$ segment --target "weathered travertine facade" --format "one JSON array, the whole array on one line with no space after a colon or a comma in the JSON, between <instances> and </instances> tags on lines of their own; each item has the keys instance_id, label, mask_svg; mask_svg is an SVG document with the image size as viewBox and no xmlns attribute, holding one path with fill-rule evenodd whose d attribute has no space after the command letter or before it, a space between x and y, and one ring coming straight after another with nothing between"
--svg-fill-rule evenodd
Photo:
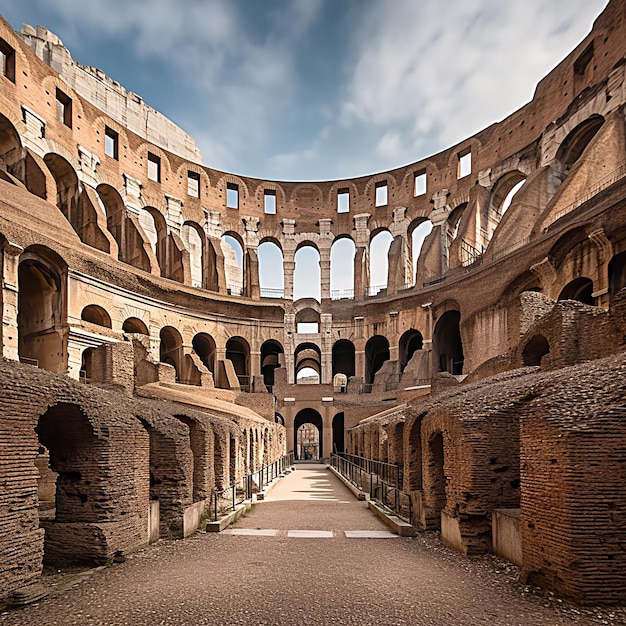
<instances>
[{"instance_id":1,"label":"weathered travertine facade","mask_svg":"<svg viewBox=\"0 0 626 626\"><path fill-rule=\"evenodd\" d=\"M583 602L626 602L624 432L622 373L626 332L622 290L626 285L626 4L611 0L585 40L538 84L533 100L512 115L443 152L396 170L348 180L311 183L262 181L204 167L193 139L101 72L76 64L56 36L41 27L17 33L0 20L0 254L3 363L0 367L0 559L0 600L39 577L43 560L108 561L149 543L157 536L184 536L214 493L295 448L298 428L309 423L319 430L319 456L344 451L401 465L415 525L440 529L447 544L468 553L491 549L495 510L519 521L521 577ZM293 300L295 253L309 245L320 253L321 298ZM332 244L347 237L354 243L352 291L331 292ZM259 245L276 243L283 257L284 290L268 293L259 282ZM381 230L391 233L388 283L381 290L369 281L370 242ZM433 224L412 273L413 231L426 220ZM240 269L226 235L240 243L244 261ZM299 384L300 372L316 372L319 384Z\"/></svg>"}]
</instances>

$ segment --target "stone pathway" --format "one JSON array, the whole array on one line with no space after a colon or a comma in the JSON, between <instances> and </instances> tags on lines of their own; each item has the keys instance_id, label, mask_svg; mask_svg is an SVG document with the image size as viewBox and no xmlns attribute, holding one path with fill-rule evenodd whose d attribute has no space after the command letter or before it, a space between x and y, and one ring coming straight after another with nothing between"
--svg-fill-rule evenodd
<instances>
[{"instance_id":1,"label":"stone pathway","mask_svg":"<svg viewBox=\"0 0 626 626\"><path fill-rule=\"evenodd\" d=\"M386 539L388 529L323 466L303 465L275 486L266 501L259 503L227 533L198 534L184 541L163 541L129 557L127 561L82 578L73 588L50 596L47 600L18 611L0 614L0 626L167 626L243 624L250 625L318 625L497 626L626 624L624 609L581 609L517 582L518 569L492 555L470 559L443 548L436 533L421 533L418 537Z\"/></svg>"}]
</instances>

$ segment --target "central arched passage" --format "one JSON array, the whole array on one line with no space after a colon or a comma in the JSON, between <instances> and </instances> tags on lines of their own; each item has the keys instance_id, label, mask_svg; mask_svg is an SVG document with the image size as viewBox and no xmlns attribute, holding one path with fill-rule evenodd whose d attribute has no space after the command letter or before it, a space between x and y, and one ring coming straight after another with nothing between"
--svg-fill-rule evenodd
<instances>
[{"instance_id":1,"label":"central arched passage","mask_svg":"<svg viewBox=\"0 0 626 626\"><path fill-rule=\"evenodd\" d=\"M323 459L323 421L319 412L311 408L306 408L298 412L294 421L294 448L296 460L315 459ZM302 429L302 432L300 427L307 427Z\"/></svg>"}]
</instances>

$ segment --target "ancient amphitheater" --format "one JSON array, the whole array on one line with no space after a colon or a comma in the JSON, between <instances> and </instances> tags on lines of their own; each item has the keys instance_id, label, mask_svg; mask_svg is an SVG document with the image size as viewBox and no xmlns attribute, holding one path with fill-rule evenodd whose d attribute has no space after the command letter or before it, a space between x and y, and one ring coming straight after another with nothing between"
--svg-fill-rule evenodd
<instances>
[{"instance_id":1,"label":"ancient amphitheater","mask_svg":"<svg viewBox=\"0 0 626 626\"><path fill-rule=\"evenodd\" d=\"M445 544L467 554L496 550L520 566L521 579L583 604L626 603L626 183L626 2L611 0L584 41L537 85L533 100L512 115L443 152L401 168L355 179L312 183L265 181L221 172L204 165L192 138L99 70L76 63L56 36L40 27L16 31L0 19L0 266L1 270L0 467L0 603L17 598L39 580L44 562L111 562L162 537L187 537L232 498L249 496L291 463L291 455L328 459L348 473L375 477L377 497L390 499L417 529L438 529ZM318 252L321 297L293 299L296 255L304 247ZM353 289L331 290L332 246L345 239L352 241ZM259 279L259 247L270 242L281 251L284 289L264 289ZM381 232L389 233L388 276L385 286L370 285L370 243ZM418 251L412 234L426 221L433 227Z\"/></svg>"}]
</instances>

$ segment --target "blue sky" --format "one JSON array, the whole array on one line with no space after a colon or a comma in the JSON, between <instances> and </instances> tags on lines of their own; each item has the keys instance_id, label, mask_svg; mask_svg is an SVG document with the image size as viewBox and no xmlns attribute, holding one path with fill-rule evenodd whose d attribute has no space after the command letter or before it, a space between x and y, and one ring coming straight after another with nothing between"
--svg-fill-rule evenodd
<instances>
[{"instance_id":1,"label":"blue sky","mask_svg":"<svg viewBox=\"0 0 626 626\"><path fill-rule=\"evenodd\" d=\"M79 63L98 67L184 128L198 143L205 165L246 175L281 180L320 180L352 177L396 167L438 152L511 113L532 98L535 84L585 36L607 0L224 0L0 0L0 13L19 31L23 22L44 25L61 38Z\"/></svg>"}]
</instances>

